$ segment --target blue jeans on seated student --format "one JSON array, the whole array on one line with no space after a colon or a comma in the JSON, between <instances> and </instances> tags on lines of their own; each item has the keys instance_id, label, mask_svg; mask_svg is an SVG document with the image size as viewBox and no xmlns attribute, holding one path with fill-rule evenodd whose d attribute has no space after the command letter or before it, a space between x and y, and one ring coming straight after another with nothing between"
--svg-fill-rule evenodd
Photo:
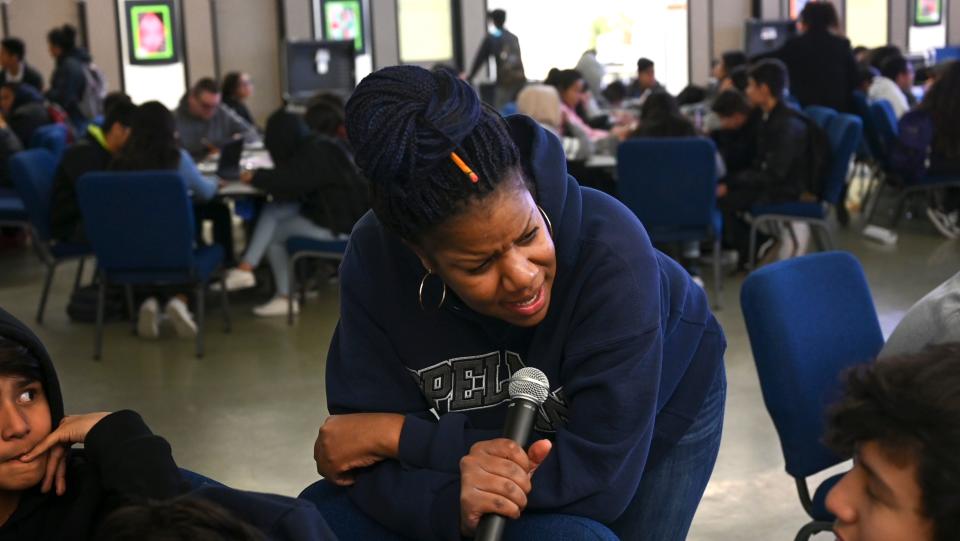
<instances>
[{"instance_id":1,"label":"blue jeans on seated student","mask_svg":"<svg viewBox=\"0 0 960 541\"><path fill-rule=\"evenodd\" d=\"M712 471L719 449L722 430L726 392L725 374L721 368L716 382L705 400L698 417L674 448L655 465L645 472L636 495L621 517L609 527L587 518L564 514L525 512L519 520L509 521L504 536L504 541L565 541L569 540L628 541L684 541ZM388 530L367 516L349 500L346 490L325 481L320 481L304 489L300 496L316 505L331 528L342 541L374 539L388 541L406 541L403 537Z\"/></svg>"},{"instance_id":2,"label":"blue jeans on seated student","mask_svg":"<svg viewBox=\"0 0 960 541\"><path fill-rule=\"evenodd\" d=\"M331 240L336 237L330 230L319 226L300 214L300 204L295 202L269 203L264 205L242 261L256 267L266 252L274 276L277 294L284 296L289 295L289 278L288 265L289 259L285 244L287 239L293 236L307 237L319 240Z\"/></svg>"}]
</instances>

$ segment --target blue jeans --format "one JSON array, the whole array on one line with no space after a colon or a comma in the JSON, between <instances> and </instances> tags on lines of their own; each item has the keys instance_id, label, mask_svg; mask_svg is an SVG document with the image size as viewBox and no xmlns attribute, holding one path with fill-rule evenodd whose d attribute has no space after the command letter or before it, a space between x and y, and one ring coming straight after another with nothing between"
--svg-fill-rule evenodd
<instances>
[{"instance_id":1,"label":"blue jeans","mask_svg":"<svg viewBox=\"0 0 960 541\"><path fill-rule=\"evenodd\" d=\"M243 262L256 267L266 252L274 277L277 293L283 296L289 295L289 257L285 244L288 238L295 236L306 237L319 240L331 240L336 237L330 230L319 226L301 215L299 203L288 202L286 203L267 203L263 208L243 258Z\"/></svg>"},{"instance_id":2,"label":"blue jeans","mask_svg":"<svg viewBox=\"0 0 960 541\"><path fill-rule=\"evenodd\" d=\"M698 505L714 467L721 439L726 391L725 373L721 366L716 380L693 424L678 442L656 465L645 471L637 492L624 513L610 528L591 519L564 514L527 512L518 520L508 522L504 537L505 541L623 540L680 541L685 539ZM341 540L370 539L389 541L404 541L403 537L388 530L365 515L348 499L345 490L321 480L305 489L300 497L315 503L330 527Z\"/></svg>"}]
</instances>

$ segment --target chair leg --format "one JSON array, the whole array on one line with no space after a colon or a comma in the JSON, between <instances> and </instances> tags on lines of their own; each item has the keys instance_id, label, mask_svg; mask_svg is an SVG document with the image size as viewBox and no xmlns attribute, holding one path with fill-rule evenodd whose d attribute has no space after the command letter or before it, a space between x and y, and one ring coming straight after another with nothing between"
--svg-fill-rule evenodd
<instances>
[{"instance_id":1,"label":"chair leg","mask_svg":"<svg viewBox=\"0 0 960 541\"><path fill-rule=\"evenodd\" d=\"M229 334L232 330L232 323L231 319L228 294L225 279L225 274L221 273L220 281L221 291L221 306L223 314L224 332Z\"/></svg>"},{"instance_id":2,"label":"chair leg","mask_svg":"<svg viewBox=\"0 0 960 541\"><path fill-rule=\"evenodd\" d=\"M720 260L721 256L721 245L720 238L716 237L714 240L713 251L714 295L714 307L717 311L721 309L722 275L721 268L721 264Z\"/></svg>"},{"instance_id":3,"label":"chair leg","mask_svg":"<svg viewBox=\"0 0 960 541\"><path fill-rule=\"evenodd\" d=\"M42 324L44 314L49 292L56 268L56 263L51 263L47 265L47 271L36 318L37 324Z\"/></svg>"},{"instance_id":4,"label":"chair leg","mask_svg":"<svg viewBox=\"0 0 960 541\"><path fill-rule=\"evenodd\" d=\"M204 356L204 332L205 310L205 284L201 283L197 285L196 292L196 316L197 320L196 353L196 357L199 359Z\"/></svg>"},{"instance_id":5,"label":"chair leg","mask_svg":"<svg viewBox=\"0 0 960 541\"><path fill-rule=\"evenodd\" d=\"M126 284L124 287L125 300L128 318L131 323L133 335L137 335L137 320L134 302L133 290L132 285Z\"/></svg>"},{"instance_id":6,"label":"chair leg","mask_svg":"<svg viewBox=\"0 0 960 541\"><path fill-rule=\"evenodd\" d=\"M748 259L748 269L751 271L755 269L756 265L757 237L757 226L758 228L757 219L755 219L751 224Z\"/></svg>"},{"instance_id":7,"label":"chair leg","mask_svg":"<svg viewBox=\"0 0 960 541\"><path fill-rule=\"evenodd\" d=\"M95 338L94 359L101 360L103 337L103 332L104 318L106 295L107 283L105 276L101 275L100 280L98 295Z\"/></svg>"},{"instance_id":8,"label":"chair leg","mask_svg":"<svg viewBox=\"0 0 960 541\"><path fill-rule=\"evenodd\" d=\"M289 279L288 284L289 289L287 296L288 301L287 312L287 319L288 325L292 326L294 321L293 308L294 299L293 292L297 287L297 275L296 271L298 260L297 256L290 257L288 268Z\"/></svg>"},{"instance_id":9,"label":"chair leg","mask_svg":"<svg viewBox=\"0 0 960 541\"><path fill-rule=\"evenodd\" d=\"M867 213L865 221L865 225L871 224L881 200L885 186L885 182L883 178L878 177L876 181L876 187L870 190L869 195L869 199L867 199L865 205L869 204L869 210Z\"/></svg>"},{"instance_id":10,"label":"chair leg","mask_svg":"<svg viewBox=\"0 0 960 541\"><path fill-rule=\"evenodd\" d=\"M77 291L82 281L86 257L81 257L79 260L74 282L73 291Z\"/></svg>"}]
</instances>

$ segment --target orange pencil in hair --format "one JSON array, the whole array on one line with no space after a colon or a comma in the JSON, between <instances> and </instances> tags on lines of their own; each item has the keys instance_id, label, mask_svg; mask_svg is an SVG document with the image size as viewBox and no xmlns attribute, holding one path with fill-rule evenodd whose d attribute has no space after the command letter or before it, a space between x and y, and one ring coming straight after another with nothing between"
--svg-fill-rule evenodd
<instances>
[{"instance_id":1,"label":"orange pencil in hair","mask_svg":"<svg viewBox=\"0 0 960 541\"><path fill-rule=\"evenodd\" d=\"M478 184L479 178L455 152L451 152L451 157L454 162L463 173L469 177L473 184Z\"/></svg>"}]
</instances>

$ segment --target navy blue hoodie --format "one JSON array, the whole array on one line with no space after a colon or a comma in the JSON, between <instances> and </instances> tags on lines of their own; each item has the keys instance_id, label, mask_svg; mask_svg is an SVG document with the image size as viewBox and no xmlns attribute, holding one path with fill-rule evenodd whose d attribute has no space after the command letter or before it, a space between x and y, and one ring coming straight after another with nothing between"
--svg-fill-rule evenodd
<instances>
[{"instance_id":1,"label":"navy blue hoodie","mask_svg":"<svg viewBox=\"0 0 960 541\"><path fill-rule=\"evenodd\" d=\"M523 329L474 313L454 296L440 310L420 309L417 292L425 269L415 255L370 212L355 227L341 270L341 316L327 360L327 394L330 413L397 412L406 414L400 440L399 460L385 461L359 474L349 496L363 511L391 529L414 539L459 539L459 461L475 442L500 437L508 399L506 379L521 366L536 366L548 376L552 392L536 423L537 437L552 438L555 447L535 475L527 509L581 515L612 525L633 499L645 468L655 463L686 432L722 367L725 339L704 295L680 266L653 248L639 220L618 201L600 192L581 187L567 173L561 143L528 118L516 116L507 120L524 162L525 173L535 181L538 201L553 224L558 269L546 318L535 328ZM624 539L633 537L629 531L617 531Z\"/></svg>"}]
</instances>

